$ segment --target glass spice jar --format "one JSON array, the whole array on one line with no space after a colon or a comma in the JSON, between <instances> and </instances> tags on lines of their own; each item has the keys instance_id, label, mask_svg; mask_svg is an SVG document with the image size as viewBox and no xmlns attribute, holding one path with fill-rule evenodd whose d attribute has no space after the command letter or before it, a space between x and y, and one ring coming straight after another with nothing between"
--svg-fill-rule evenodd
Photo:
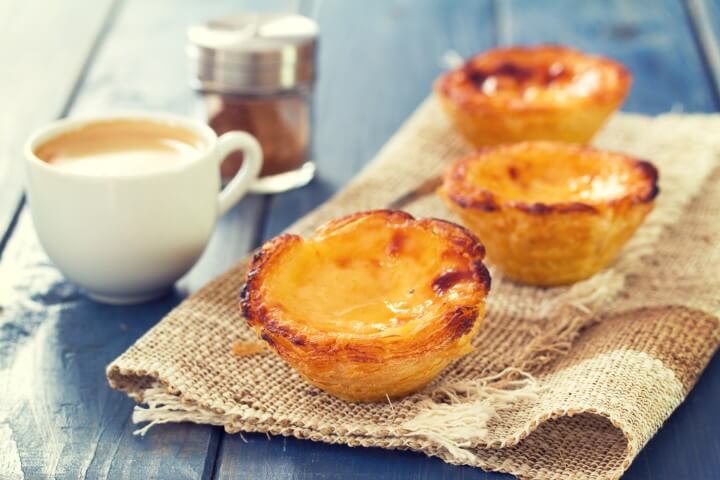
<instances>
[{"instance_id":1,"label":"glass spice jar","mask_svg":"<svg viewBox=\"0 0 720 480\"><path fill-rule=\"evenodd\" d=\"M312 94L316 73L315 62L318 30L316 22L304 16L284 14L245 14L214 20L188 28L188 55L190 62L190 84L198 93L198 106L209 125L219 134L235 130L245 131L254 135L262 146L264 158L261 176L250 190L260 193L274 193L289 190L307 184L314 176L316 166L308 159L311 148L312 110ZM238 152L228 156L221 165L221 174L224 180L232 177L242 164L242 154Z\"/></svg>"}]
</instances>

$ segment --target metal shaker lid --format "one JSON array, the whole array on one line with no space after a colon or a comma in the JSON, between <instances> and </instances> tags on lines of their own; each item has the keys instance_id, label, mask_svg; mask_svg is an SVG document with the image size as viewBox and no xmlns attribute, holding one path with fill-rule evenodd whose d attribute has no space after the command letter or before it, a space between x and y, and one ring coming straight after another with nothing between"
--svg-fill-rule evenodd
<instances>
[{"instance_id":1,"label":"metal shaker lid","mask_svg":"<svg viewBox=\"0 0 720 480\"><path fill-rule=\"evenodd\" d=\"M226 93L253 94L265 94L292 90L311 86L315 78L315 59L318 31L317 22L301 15L283 14L258 14L235 15L191 26L188 30L187 52L190 62L190 82L192 87L198 90Z\"/></svg>"}]
</instances>

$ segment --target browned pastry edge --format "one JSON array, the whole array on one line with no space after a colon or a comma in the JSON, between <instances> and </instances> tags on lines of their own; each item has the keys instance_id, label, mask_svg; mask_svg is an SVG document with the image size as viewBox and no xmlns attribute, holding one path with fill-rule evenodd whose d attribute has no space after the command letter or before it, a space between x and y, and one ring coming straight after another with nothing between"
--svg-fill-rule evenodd
<instances>
[{"instance_id":1,"label":"browned pastry edge","mask_svg":"<svg viewBox=\"0 0 720 480\"><path fill-rule=\"evenodd\" d=\"M319 356L343 354L355 361L375 361L378 354L377 339L361 335L343 334L342 339L317 332L301 332L288 321L268 311L264 303L262 284L267 268L295 243L304 241L299 235L283 234L267 242L252 258L241 294L241 306L243 314L250 325L256 328L260 336L282 355L297 347ZM330 221L316 230L315 236L322 236L368 215L384 215L390 225L411 222L446 238L454 253L467 258L471 266L471 278L480 288L478 296L484 298L490 290L491 282L489 273L482 261L485 255L484 247L473 233L461 226L444 220L431 218L417 220L406 212L391 210L373 210L353 214ZM437 322L441 327L428 335L396 345L396 350L383 352L386 358L399 358L415 355L420 351L439 349L461 337L471 330L480 312L476 304L456 305ZM446 271L434 279L432 285L436 294L440 295L454 283L461 279L449 277Z\"/></svg>"},{"instance_id":2,"label":"browned pastry edge","mask_svg":"<svg viewBox=\"0 0 720 480\"><path fill-rule=\"evenodd\" d=\"M531 151L537 146L564 149L580 156L587 155L611 155L627 163L630 168L639 172L642 184L625 195L602 202L606 206L629 206L652 202L659 193L658 178L658 171L652 163L622 153L602 151L589 146L564 144L548 142L521 142L521 143L488 147L482 148L455 161L444 173L443 189L444 195L462 209L478 209L484 211L497 211L503 208L514 208L532 215L544 215L552 213L598 213L597 205L585 202L529 203L518 201L502 201L493 192L467 183L465 177L468 164L481 160L484 155L495 153L511 155L521 155L525 151Z\"/></svg>"}]
</instances>

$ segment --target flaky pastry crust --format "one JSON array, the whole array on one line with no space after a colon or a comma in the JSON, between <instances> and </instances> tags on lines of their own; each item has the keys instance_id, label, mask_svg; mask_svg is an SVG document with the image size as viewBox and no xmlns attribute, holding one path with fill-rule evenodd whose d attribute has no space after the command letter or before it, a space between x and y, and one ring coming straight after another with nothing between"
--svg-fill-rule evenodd
<instances>
[{"instance_id":1,"label":"flaky pastry crust","mask_svg":"<svg viewBox=\"0 0 720 480\"><path fill-rule=\"evenodd\" d=\"M658 172L651 163L619 153L596 150L590 147L554 142L526 142L485 148L454 162L446 171L439 193L449 207L459 215L466 226L476 234L486 246L489 260L509 278L525 283L544 286L568 284L591 276L610 264L623 246L652 209L658 192Z\"/></svg>"},{"instance_id":2,"label":"flaky pastry crust","mask_svg":"<svg viewBox=\"0 0 720 480\"><path fill-rule=\"evenodd\" d=\"M431 381L452 361L471 350L471 340L479 328L484 311L485 298L490 288L489 273L483 264L484 248L473 234L456 224L436 219L416 219L402 211L378 210L354 214L334 220L317 229L314 235L306 239L290 234L281 235L267 242L252 259L241 297L243 314L262 339L310 383L340 398L351 401L386 401L416 391Z\"/></svg>"},{"instance_id":3,"label":"flaky pastry crust","mask_svg":"<svg viewBox=\"0 0 720 480\"><path fill-rule=\"evenodd\" d=\"M455 127L471 143L477 147L528 140L552 140L576 143L587 143L611 114L622 105L630 88L632 77L628 70L619 63L603 57L587 55L577 50L555 45L544 45L532 47L498 48L484 52L472 58L463 66L442 75L435 83L434 90L442 107Z\"/></svg>"}]
</instances>

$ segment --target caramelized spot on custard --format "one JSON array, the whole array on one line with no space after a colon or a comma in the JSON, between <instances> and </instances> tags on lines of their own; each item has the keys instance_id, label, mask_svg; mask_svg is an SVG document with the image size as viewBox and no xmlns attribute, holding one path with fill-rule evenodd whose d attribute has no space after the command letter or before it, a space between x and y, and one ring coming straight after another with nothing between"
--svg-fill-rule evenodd
<instances>
[{"instance_id":1,"label":"caramelized spot on custard","mask_svg":"<svg viewBox=\"0 0 720 480\"><path fill-rule=\"evenodd\" d=\"M446 292L456 284L464 280L472 278L472 273L469 271L453 271L451 270L440 275L432 281L432 289L438 294L442 294Z\"/></svg>"},{"instance_id":2,"label":"caramelized spot on custard","mask_svg":"<svg viewBox=\"0 0 720 480\"><path fill-rule=\"evenodd\" d=\"M502 62L497 65L488 67L478 67L469 62L465 67L468 80L477 88L487 93L510 86L524 88L532 85L544 87L561 80L567 80L573 77L572 70L561 63L555 62L549 65L522 65L511 62Z\"/></svg>"},{"instance_id":3,"label":"caramelized spot on custard","mask_svg":"<svg viewBox=\"0 0 720 480\"><path fill-rule=\"evenodd\" d=\"M508 174L513 180L517 180L519 174L517 168L514 166L509 166L508 169Z\"/></svg>"},{"instance_id":4,"label":"caramelized spot on custard","mask_svg":"<svg viewBox=\"0 0 720 480\"><path fill-rule=\"evenodd\" d=\"M335 259L335 264L340 268L347 268L351 265L352 259L348 257L340 257Z\"/></svg>"},{"instance_id":5,"label":"caramelized spot on custard","mask_svg":"<svg viewBox=\"0 0 720 480\"><path fill-rule=\"evenodd\" d=\"M402 249L405 238L404 234L400 231L396 231L393 235L388 245L387 250L387 254L390 256L394 256L400 253Z\"/></svg>"},{"instance_id":6,"label":"caramelized spot on custard","mask_svg":"<svg viewBox=\"0 0 720 480\"><path fill-rule=\"evenodd\" d=\"M529 79L536 75L533 69L524 67L511 62L505 62L491 70L491 74L512 77L519 81L524 81Z\"/></svg>"},{"instance_id":7,"label":"caramelized spot on custard","mask_svg":"<svg viewBox=\"0 0 720 480\"><path fill-rule=\"evenodd\" d=\"M475 68L471 63L465 67L467 72L468 78L477 88L482 88L487 79L493 77L502 77L511 78L520 83L528 82L535 74L532 69L523 67L510 62L504 62L494 67L486 68Z\"/></svg>"}]
</instances>

